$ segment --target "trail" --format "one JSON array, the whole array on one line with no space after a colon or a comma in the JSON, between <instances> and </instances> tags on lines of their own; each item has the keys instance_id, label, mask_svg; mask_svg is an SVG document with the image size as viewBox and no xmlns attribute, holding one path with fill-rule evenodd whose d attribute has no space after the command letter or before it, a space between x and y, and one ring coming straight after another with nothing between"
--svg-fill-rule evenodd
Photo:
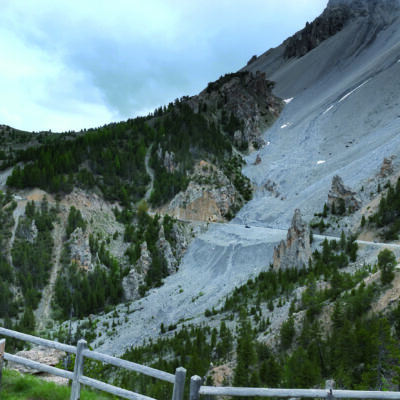
<instances>
[{"instance_id":1,"label":"trail","mask_svg":"<svg viewBox=\"0 0 400 400\"><path fill-rule=\"evenodd\" d=\"M35 316L37 325L36 329L40 332L46 329L46 322L50 319L51 307L51 302L54 292L55 283L58 275L61 268L60 258L63 245L63 235L65 228L62 223L55 223L54 226L54 240L53 261L53 265L48 285L44 289L42 293L42 297L38 307L35 312Z\"/></svg>"}]
</instances>

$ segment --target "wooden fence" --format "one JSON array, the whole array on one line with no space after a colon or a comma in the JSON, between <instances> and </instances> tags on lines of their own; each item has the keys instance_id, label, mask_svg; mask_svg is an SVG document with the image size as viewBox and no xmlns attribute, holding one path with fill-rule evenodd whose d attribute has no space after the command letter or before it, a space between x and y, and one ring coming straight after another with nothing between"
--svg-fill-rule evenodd
<instances>
[{"instance_id":1,"label":"wooden fence","mask_svg":"<svg viewBox=\"0 0 400 400\"><path fill-rule=\"evenodd\" d=\"M128 370L144 374L174 384L172 400L183 400L184 386L186 371L184 368L177 368L175 375L158 370L87 349L87 342L84 340L80 340L76 347L6 329L0 327L0 335L6 336L30 342L39 345L60 350L76 355L74 372L67 371L4 352L5 340L0 340L0 391L1 389L1 379L3 354L5 360L20 364L30 368L72 380L71 395L69 400L79 400L80 396L80 385L83 384L99 390L107 392L127 399L136 400L155 400L149 397L136 393L90 378L83 375L83 368L84 358L88 358L111 364Z\"/></svg>"},{"instance_id":2,"label":"wooden fence","mask_svg":"<svg viewBox=\"0 0 400 400\"><path fill-rule=\"evenodd\" d=\"M185 368L177 368L175 375L96 352L88 350L86 341L79 340L77 347L71 346L6 329L0 327L0 335L6 336L71 353L76 355L75 367L73 372L63 370L9 354L4 352L5 340L0 339L0 391L3 359L24 365L28 367L72 380L71 400L78 400L80 396L80 384L84 384L89 386L124 398L136 400L155 400L149 397L122 389L87 377L83 376L83 363L85 357L104 362L129 370L141 373L174 384L172 400L183 400L184 384L186 373ZM281 389L259 388L221 387L203 386L200 376L192 376L190 386L190 400L200 400L200 395L207 396L273 397L288 398L324 398L328 400L339 399L371 399L400 400L400 392L382 391L367 391L335 390L333 381L326 381L326 389Z\"/></svg>"},{"instance_id":3,"label":"wooden fence","mask_svg":"<svg viewBox=\"0 0 400 400\"><path fill-rule=\"evenodd\" d=\"M364 391L342 390L333 390L334 381L326 381L326 389L287 389L253 388L229 387L222 387L202 386L202 379L198 376L192 376L190 386L190 400L200 400L200 395L213 396L268 397L293 398L324 398L331 400L336 398L341 399L375 399L400 400L400 392Z\"/></svg>"}]
</instances>

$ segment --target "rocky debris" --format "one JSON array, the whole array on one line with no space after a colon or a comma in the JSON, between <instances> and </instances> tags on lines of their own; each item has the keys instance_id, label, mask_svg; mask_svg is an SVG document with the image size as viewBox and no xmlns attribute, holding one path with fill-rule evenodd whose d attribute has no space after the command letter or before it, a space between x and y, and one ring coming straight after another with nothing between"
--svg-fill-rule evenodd
<instances>
[{"instance_id":1,"label":"rocky debris","mask_svg":"<svg viewBox=\"0 0 400 400\"><path fill-rule=\"evenodd\" d=\"M168 273L171 274L175 272L176 272L178 266L178 262L175 257L172 250L170 243L166 240L163 225L161 225L161 228L159 234L159 239L157 243L157 247L164 256L165 260L166 260L167 264Z\"/></svg>"},{"instance_id":2,"label":"rocky debris","mask_svg":"<svg viewBox=\"0 0 400 400\"><path fill-rule=\"evenodd\" d=\"M311 256L310 235L309 226L302 218L300 210L296 208L292 221L291 226L288 231L286 242L283 239L278 246L274 248L273 263L273 268L278 269L295 268L299 269L307 266Z\"/></svg>"},{"instance_id":3,"label":"rocky debris","mask_svg":"<svg viewBox=\"0 0 400 400\"><path fill-rule=\"evenodd\" d=\"M386 178L392 174L393 172L392 158L387 158L385 157L382 164L379 175L383 178Z\"/></svg>"},{"instance_id":4,"label":"rocky debris","mask_svg":"<svg viewBox=\"0 0 400 400\"><path fill-rule=\"evenodd\" d=\"M346 209L350 209L354 211L360 209L361 205L361 201L356 197L356 193L352 191L349 187L345 186L342 179L339 175L335 175L332 180L332 184L331 189L328 194L328 202L330 208L334 203L337 210L340 205L341 200L343 200Z\"/></svg>"},{"instance_id":5,"label":"rocky debris","mask_svg":"<svg viewBox=\"0 0 400 400\"><path fill-rule=\"evenodd\" d=\"M94 266L92 260L92 255L90 251L89 240L87 232L83 232L81 228L77 227L71 235L69 241L71 260L73 262L77 265L78 268L90 271L94 269Z\"/></svg>"},{"instance_id":6,"label":"rocky debris","mask_svg":"<svg viewBox=\"0 0 400 400\"><path fill-rule=\"evenodd\" d=\"M66 356L65 352L55 349L39 346L40 347L35 347L30 350L21 351L16 353L16 356L22 357L27 359L51 366L55 366ZM24 366L20 364L9 362L7 367L10 369L16 370L22 373L27 374L42 374L42 372L37 370L32 369Z\"/></svg>"},{"instance_id":7,"label":"rocky debris","mask_svg":"<svg viewBox=\"0 0 400 400\"><path fill-rule=\"evenodd\" d=\"M273 180L268 179L265 184L264 187L267 191L271 193L271 195L276 196L274 197L279 197L280 195L279 191L277 191L277 186L276 182L272 181Z\"/></svg>"}]
</instances>

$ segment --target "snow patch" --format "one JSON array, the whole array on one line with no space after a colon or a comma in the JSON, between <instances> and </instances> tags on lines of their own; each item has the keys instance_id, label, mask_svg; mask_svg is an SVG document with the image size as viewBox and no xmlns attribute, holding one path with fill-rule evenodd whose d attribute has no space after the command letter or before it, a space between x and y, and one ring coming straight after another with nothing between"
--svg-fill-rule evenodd
<instances>
[{"instance_id":1,"label":"snow patch","mask_svg":"<svg viewBox=\"0 0 400 400\"><path fill-rule=\"evenodd\" d=\"M357 87L348 93L344 96L338 101L339 103L346 99L348 97L356 91L366 84L371 80L369 79L367 80Z\"/></svg>"},{"instance_id":2,"label":"snow patch","mask_svg":"<svg viewBox=\"0 0 400 400\"><path fill-rule=\"evenodd\" d=\"M283 129L292 125L292 123L286 123L280 126L282 127L279 128Z\"/></svg>"},{"instance_id":3,"label":"snow patch","mask_svg":"<svg viewBox=\"0 0 400 400\"><path fill-rule=\"evenodd\" d=\"M327 161L323 160L318 160L317 163L317 165L323 164Z\"/></svg>"},{"instance_id":4,"label":"snow patch","mask_svg":"<svg viewBox=\"0 0 400 400\"><path fill-rule=\"evenodd\" d=\"M269 146L271 143L269 140L266 144L266 146Z\"/></svg>"},{"instance_id":5,"label":"snow patch","mask_svg":"<svg viewBox=\"0 0 400 400\"><path fill-rule=\"evenodd\" d=\"M293 98L284 99L284 101L287 105L288 104L295 98L291 97Z\"/></svg>"},{"instance_id":6,"label":"snow patch","mask_svg":"<svg viewBox=\"0 0 400 400\"><path fill-rule=\"evenodd\" d=\"M326 109L323 113L323 115L330 111L334 106L335 105L332 105Z\"/></svg>"}]
</instances>

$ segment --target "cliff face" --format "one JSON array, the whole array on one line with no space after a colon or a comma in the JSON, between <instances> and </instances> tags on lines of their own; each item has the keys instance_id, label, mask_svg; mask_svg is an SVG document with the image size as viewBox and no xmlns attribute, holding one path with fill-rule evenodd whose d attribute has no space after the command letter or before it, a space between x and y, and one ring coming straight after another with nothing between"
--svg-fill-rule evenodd
<instances>
[{"instance_id":1,"label":"cliff face","mask_svg":"<svg viewBox=\"0 0 400 400\"><path fill-rule=\"evenodd\" d=\"M283 55L285 60L294 57L302 57L321 43L342 30L349 21L357 18L361 18L366 20L372 40L376 37L376 34L388 24L392 23L398 15L400 5L398 0L330 0L327 7L321 15L312 22L306 24L305 28L295 34L284 42L285 48Z\"/></svg>"},{"instance_id":2,"label":"cliff face","mask_svg":"<svg viewBox=\"0 0 400 400\"><path fill-rule=\"evenodd\" d=\"M268 80L266 74L261 72L250 73L246 72L241 72L226 75L215 82L209 84L208 87L199 94L188 99L188 102L195 112L199 112L201 108L207 110L208 119L223 126L225 119L229 119L231 114L242 122L242 126L233 132L233 143L240 147L244 143L248 143L250 148L263 146L265 144L262 138L263 133L276 119L279 115L284 105L283 101L272 93L274 85L272 81Z\"/></svg>"}]
</instances>

